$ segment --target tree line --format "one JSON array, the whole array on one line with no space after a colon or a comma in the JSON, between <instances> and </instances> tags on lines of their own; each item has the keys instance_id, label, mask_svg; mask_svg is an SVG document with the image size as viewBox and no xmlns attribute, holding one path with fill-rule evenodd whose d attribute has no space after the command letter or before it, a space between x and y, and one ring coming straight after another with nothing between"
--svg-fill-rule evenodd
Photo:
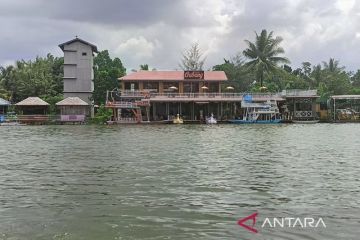
<instances>
[{"instance_id":1,"label":"tree line","mask_svg":"<svg viewBox=\"0 0 360 240\"><path fill-rule=\"evenodd\" d=\"M345 67L340 65L339 61L332 58L321 63L313 64L309 62L303 62L301 66L293 69L288 58L284 57L285 51L281 46L282 38L262 29L260 34L256 33L254 41L245 40L247 48L230 59L226 59L221 63L213 66L211 70L220 70L225 72L229 80L227 84L233 86L237 92L255 92L260 91L275 92L287 89L317 89L319 93L324 99L331 95L342 94L360 94L360 69L355 72L347 71ZM14 65L0 67L0 97L14 102L18 102L30 96L38 96L52 104L62 99L63 83L63 58L49 54L45 57L38 57L33 60L17 60ZM119 58L111 58L108 50L98 52L94 59L94 88L93 99L95 104L104 104L106 91L119 87L118 78L126 74L126 70ZM180 67L185 70L202 70L206 59L202 55L199 45L196 43L184 52L180 61ZM149 70L148 64L143 64L139 66L141 70Z\"/></svg>"}]
</instances>

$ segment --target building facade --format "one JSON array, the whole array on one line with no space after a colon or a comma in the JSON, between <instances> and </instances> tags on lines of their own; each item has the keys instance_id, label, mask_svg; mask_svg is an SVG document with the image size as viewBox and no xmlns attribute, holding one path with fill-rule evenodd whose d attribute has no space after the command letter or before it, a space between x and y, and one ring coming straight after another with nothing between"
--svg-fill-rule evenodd
<instances>
[{"instance_id":1,"label":"building facade","mask_svg":"<svg viewBox=\"0 0 360 240\"><path fill-rule=\"evenodd\" d=\"M138 71L130 74L119 79L121 84L121 94L108 93L107 100L107 107L113 109L114 122L133 122L150 121L154 122L171 120L178 114L187 122L200 122L204 121L206 117L212 115L220 121L229 119L233 119L242 114L241 103L244 93L235 93L233 87L228 85L226 74L222 71ZM262 101L273 100L283 101L284 99L277 95L273 94L253 94L254 101Z\"/></svg>"},{"instance_id":2,"label":"building facade","mask_svg":"<svg viewBox=\"0 0 360 240\"><path fill-rule=\"evenodd\" d=\"M93 81L94 77L93 64L94 53L98 52L96 46L81 39L76 37L76 38L67 42L60 44L59 46L64 53L64 75L63 79L64 83L64 98L71 97L78 97L87 103L91 106L93 105L91 99L94 88L94 84Z\"/></svg>"}]
</instances>

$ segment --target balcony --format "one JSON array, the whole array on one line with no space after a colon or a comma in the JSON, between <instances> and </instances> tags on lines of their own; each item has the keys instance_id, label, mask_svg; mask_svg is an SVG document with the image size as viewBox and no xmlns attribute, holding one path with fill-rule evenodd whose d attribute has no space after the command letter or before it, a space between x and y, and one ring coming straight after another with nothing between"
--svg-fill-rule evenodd
<instances>
[{"instance_id":1,"label":"balcony","mask_svg":"<svg viewBox=\"0 0 360 240\"><path fill-rule=\"evenodd\" d=\"M290 98L298 97L299 98L316 98L318 97L317 92L317 90L306 90L292 89L290 90L284 90L281 92L281 96L283 97Z\"/></svg>"},{"instance_id":2,"label":"balcony","mask_svg":"<svg viewBox=\"0 0 360 240\"><path fill-rule=\"evenodd\" d=\"M173 93L175 92L169 93L156 93L145 91L123 91L121 94L121 98L125 98L130 99L128 98L139 99L148 99L152 102L192 102L190 101L199 102L239 102L243 100L244 95L252 95L252 101L265 101L269 100L284 101L280 94L262 93Z\"/></svg>"}]
</instances>

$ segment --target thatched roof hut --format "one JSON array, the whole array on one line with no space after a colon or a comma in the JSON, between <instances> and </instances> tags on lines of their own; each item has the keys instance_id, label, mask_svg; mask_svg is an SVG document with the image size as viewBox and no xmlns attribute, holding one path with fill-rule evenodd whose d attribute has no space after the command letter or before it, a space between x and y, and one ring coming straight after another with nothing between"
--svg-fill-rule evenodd
<instances>
[{"instance_id":1,"label":"thatched roof hut","mask_svg":"<svg viewBox=\"0 0 360 240\"><path fill-rule=\"evenodd\" d=\"M49 106L49 104L43 100L38 97L29 97L25 99L20 102L15 104L17 106L44 106L42 107L46 106Z\"/></svg>"},{"instance_id":2,"label":"thatched roof hut","mask_svg":"<svg viewBox=\"0 0 360 240\"><path fill-rule=\"evenodd\" d=\"M58 106L86 106L90 105L78 97L69 97L55 104Z\"/></svg>"},{"instance_id":3,"label":"thatched roof hut","mask_svg":"<svg viewBox=\"0 0 360 240\"><path fill-rule=\"evenodd\" d=\"M56 106L60 107L61 115L60 117L62 122L84 122L85 120L86 113L88 112L89 104L77 97L69 97L65 99L57 103L56 102Z\"/></svg>"},{"instance_id":4,"label":"thatched roof hut","mask_svg":"<svg viewBox=\"0 0 360 240\"><path fill-rule=\"evenodd\" d=\"M49 105L50 104L46 102L38 97L29 97L20 102L15 104L16 107L21 111L22 115L46 115Z\"/></svg>"}]
</instances>

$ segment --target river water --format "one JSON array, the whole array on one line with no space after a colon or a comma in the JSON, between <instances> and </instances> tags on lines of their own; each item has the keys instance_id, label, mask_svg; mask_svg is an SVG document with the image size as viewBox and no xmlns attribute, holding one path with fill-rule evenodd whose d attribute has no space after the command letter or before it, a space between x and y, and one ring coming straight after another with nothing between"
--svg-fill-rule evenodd
<instances>
[{"instance_id":1,"label":"river water","mask_svg":"<svg viewBox=\"0 0 360 240\"><path fill-rule=\"evenodd\" d=\"M0 127L0 239L82 239L86 240L99 239L359 239L360 225L360 124L339 124L285 125L220 125L216 126L196 125L75 126L34 126ZM261 227L266 217L305 217L323 220L326 226L311 227ZM253 233L238 225L237 221L255 212L259 213L254 227L259 233ZM245 225L253 226L251 220Z\"/></svg>"}]
</instances>

